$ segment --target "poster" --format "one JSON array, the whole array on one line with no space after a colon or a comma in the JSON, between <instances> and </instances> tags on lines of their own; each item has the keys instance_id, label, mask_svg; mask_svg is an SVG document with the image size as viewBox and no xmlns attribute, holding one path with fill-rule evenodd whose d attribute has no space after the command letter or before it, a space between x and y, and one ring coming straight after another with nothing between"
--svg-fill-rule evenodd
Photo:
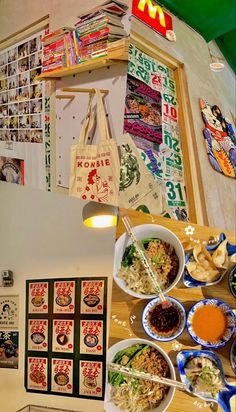
<instances>
[{"instance_id":1,"label":"poster","mask_svg":"<svg viewBox=\"0 0 236 412\"><path fill-rule=\"evenodd\" d=\"M93 277L41 279L26 280L26 309L25 352L25 387L27 392L59 395L63 396L88 398L103 400L105 395L106 361L107 297L107 278L103 277L91 276ZM86 361L87 367L81 367L81 361ZM80 380L81 372L84 384L80 387ZM94 371L94 379L92 379L92 371Z\"/></svg>"},{"instance_id":2,"label":"poster","mask_svg":"<svg viewBox=\"0 0 236 412\"><path fill-rule=\"evenodd\" d=\"M225 175L226 176L234 178L236 177L236 135L232 125L224 118L220 108L216 105L210 106L206 100L200 98L200 107L205 127L203 131L208 155L209 161L214 170Z\"/></svg>"},{"instance_id":3,"label":"poster","mask_svg":"<svg viewBox=\"0 0 236 412\"><path fill-rule=\"evenodd\" d=\"M52 379L51 384L52 392L54 392L66 394L72 394L73 392L73 360L69 359L61 359L55 358L57 359L52 359L52 374L51 372Z\"/></svg>"},{"instance_id":4,"label":"poster","mask_svg":"<svg viewBox=\"0 0 236 412\"><path fill-rule=\"evenodd\" d=\"M157 183L162 185L162 191L166 206L170 213L175 219L182 220L188 220L188 208L184 175L184 171L178 113L178 103L176 93L175 79L173 70L142 52L130 43L129 50L127 89L124 126L124 132L129 131L134 141L147 168L153 175Z\"/></svg>"},{"instance_id":5,"label":"poster","mask_svg":"<svg viewBox=\"0 0 236 412\"><path fill-rule=\"evenodd\" d=\"M21 180L13 183L24 184L41 189L45 189L46 185L46 176L45 155L48 149L45 145L45 130L46 124L44 99L45 97L44 82L37 80L37 76L40 75L42 66L42 48L41 37L43 33L38 33L0 52L0 157L13 159L21 162L20 169L24 168L24 173L21 173ZM5 181L9 182L13 182L13 172L9 172Z\"/></svg>"},{"instance_id":6,"label":"poster","mask_svg":"<svg viewBox=\"0 0 236 412\"><path fill-rule=\"evenodd\" d=\"M20 159L17 159L9 157L0 156L0 180L3 181L10 183L16 183L14 184L24 185L24 160Z\"/></svg>"},{"instance_id":7,"label":"poster","mask_svg":"<svg viewBox=\"0 0 236 412\"><path fill-rule=\"evenodd\" d=\"M3 329L7 328L16 329L18 328L19 318L19 296L0 296L0 329L3 328Z\"/></svg>"},{"instance_id":8,"label":"poster","mask_svg":"<svg viewBox=\"0 0 236 412\"><path fill-rule=\"evenodd\" d=\"M1 330L0 333L0 368L9 368L18 369L18 365L19 343L19 333L16 331Z\"/></svg>"},{"instance_id":9,"label":"poster","mask_svg":"<svg viewBox=\"0 0 236 412\"><path fill-rule=\"evenodd\" d=\"M101 362L84 361L80 361L79 387L79 391L80 395L92 397L98 397L102 396L102 368L103 366Z\"/></svg>"}]
</instances>

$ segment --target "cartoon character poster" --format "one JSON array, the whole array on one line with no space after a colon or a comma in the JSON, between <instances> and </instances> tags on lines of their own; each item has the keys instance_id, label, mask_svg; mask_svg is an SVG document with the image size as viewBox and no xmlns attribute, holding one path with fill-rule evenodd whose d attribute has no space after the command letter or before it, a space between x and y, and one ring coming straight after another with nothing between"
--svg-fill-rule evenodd
<instances>
[{"instance_id":1,"label":"cartoon character poster","mask_svg":"<svg viewBox=\"0 0 236 412\"><path fill-rule=\"evenodd\" d=\"M217 105L210 106L206 100L200 98L200 107L205 127L203 131L207 149L208 157L211 165L216 171L225 175L226 176L234 178L236 177L236 137L235 132L231 124L224 118L220 109Z\"/></svg>"}]
</instances>

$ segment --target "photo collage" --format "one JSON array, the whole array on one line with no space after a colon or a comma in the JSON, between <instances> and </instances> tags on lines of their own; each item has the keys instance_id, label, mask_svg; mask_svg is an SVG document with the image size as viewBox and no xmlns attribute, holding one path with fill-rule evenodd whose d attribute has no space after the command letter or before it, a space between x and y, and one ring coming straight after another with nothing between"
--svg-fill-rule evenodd
<instances>
[{"instance_id":1,"label":"photo collage","mask_svg":"<svg viewBox=\"0 0 236 412\"><path fill-rule=\"evenodd\" d=\"M43 143L43 119L42 115L43 103L43 87L41 82L35 79L41 74L42 62L42 49L41 36L37 36L28 41L13 47L0 55L0 141L5 141L39 143Z\"/></svg>"}]
</instances>

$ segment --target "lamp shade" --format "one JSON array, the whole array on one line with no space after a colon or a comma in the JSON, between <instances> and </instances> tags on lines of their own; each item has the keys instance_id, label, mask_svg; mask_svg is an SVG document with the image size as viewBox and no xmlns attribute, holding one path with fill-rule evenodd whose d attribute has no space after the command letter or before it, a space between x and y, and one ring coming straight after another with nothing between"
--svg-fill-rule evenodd
<instances>
[{"instance_id":1,"label":"lamp shade","mask_svg":"<svg viewBox=\"0 0 236 412\"><path fill-rule=\"evenodd\" d=\"M110 205L97 203L95 202L88 202L84 207L82 212L83 222L85 226L92 228L104 228L109 227L116 226L117 220L117 214L118 212L116 207Z\"/></svg>"}]
</instances>

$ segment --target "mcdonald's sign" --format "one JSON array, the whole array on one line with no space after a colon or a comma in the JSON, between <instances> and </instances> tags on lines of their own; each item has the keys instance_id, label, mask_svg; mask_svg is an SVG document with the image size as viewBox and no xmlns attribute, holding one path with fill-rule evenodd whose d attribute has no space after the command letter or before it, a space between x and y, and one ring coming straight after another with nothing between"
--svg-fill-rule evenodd
<instances>
[{"instance_id":1,"label":"mcdonald's sign","mask_svg":"<svg viewBox=\"0 0 236 412\"><path fill-rule=\"evenodd\" d=\"M161 6L160 6L153 0L133 0L132 9L132 14L137 18L146 24L154 30L163 36L167 38L167 31L173 30L172 17L163 10Z\"/></svg>"}]
</instances>

